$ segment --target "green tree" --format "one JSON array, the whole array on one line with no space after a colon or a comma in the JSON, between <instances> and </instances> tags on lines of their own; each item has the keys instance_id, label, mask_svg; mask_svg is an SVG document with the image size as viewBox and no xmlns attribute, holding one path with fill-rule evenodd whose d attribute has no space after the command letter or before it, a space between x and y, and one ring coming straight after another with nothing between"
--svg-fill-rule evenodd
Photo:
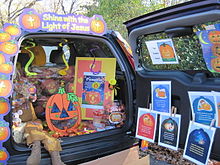
<instances>
[{"instance_id":1,"label":"green tree","mask_svg":"<svg viewBox=\"0 0 220 165\"><path fill-rule=\"evenodd\" d=\"M16 23L16 20L17 18L25 8L31 8L37 4L40 0L24 0L20 1L16 0L3 0L5 1L0 1L0 29L4 24L5 23L12 23L12 22Z\"/></svg>"},{"instance_id":2,"label":"green tree","mask_svg":"<svg viewBox=\"0 0 220 165\"><path fill-rule=\"evenodd\" d=\"M127 38L127 32L125 27L122 23L130 19L141 15L147 12L146 9L147 8L143 5L142 0L96 0L92 6L87 7L87 12L88 10L87 16L91 17L92 16L95 14L99 14L102 15L106 22L108 27L108 29L112 29L118 31L126 38Z\"/></svg>"},{"instance_id":3,"label":"green tree","mask_svg":"<svg viewBox=\"0 0 220 165\"><path fill-rule=\"evenodd\" d=\"M90 4L89 6L84 6L87 10L87 16L93 16L94 14L98 14L102 15L106 22L108 27L108 29L112 29L118 31L122 34L123 37L127 38L127 31L123 22L147 13L163 8L170 6L187 1L190 1L188 0L93 0L93 5Z\"/></svg>"}]
</instances>

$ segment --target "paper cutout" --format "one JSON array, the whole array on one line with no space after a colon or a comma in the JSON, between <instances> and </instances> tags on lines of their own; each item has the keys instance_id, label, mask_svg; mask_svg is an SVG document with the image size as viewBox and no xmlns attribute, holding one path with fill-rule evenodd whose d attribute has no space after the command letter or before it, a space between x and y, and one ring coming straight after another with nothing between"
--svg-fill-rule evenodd
<instances>
[{"instance_id":1,"label":"paper cutout","mask_svg":"<svg viewBox=\"0 0 220 165\"><path fill-rule=\"evenodd\" d=\"M103 107L108 104L111 103L113 103L114 97L114 90L109 89L108 87L109 83L108 83L110 80L115 78L116 63L116 59L114 58L95 58L95 63L93 67L93 71L95 72L100 71L100 73L105 74L104 93ZM91 72L91 65L93 64L94 60L94 58L82 57L77 57L76 60L75 71L74 90L79 99L79 100L82 104L83 100L83 98L82 97L84 92L83 89L84 83L83 85L84 79L84 74L87 72ZM93 109L89 108L82 108L84 107L81 108L82 114L82 119L91 120L93 119ZM95 86L99 84L94 84ZM92 75L95 77L95 74ZM103 90L104 89L100 90L103 91ZM101 93L100 97L102 95Z\"/></svg>"},{"instance_id":2,"label":"paper cutout","mask_svg":"<svg viewBox=\"0 0 220 165\"><path fill-rule=\"evenodd\" d=\"M0 98L0 117L2 115L3 116L7 115L9 113L10 109L10 107L9 100L5 98L1 97Z\"/></svg>"},{"instance_id":3,"label":"paper cutout","mask_svg":"<svg viewBox=\"0 0 220 165\"><path fill-rule=\"evenodd\" d=\"M175 117L173 116L168 115L170 114L164 115L166 114L161 114L160 117L159 133L159 137L158 144L165 147L175 150L178 150L179 138L180 128L181 120L181 116L177 114L176 113Z\"/></svg>"},{"instance_id":4,"label":"paper cutout","mask_svg":"<svg viewBox=\"0 0 220 165\"><path fill-rule=\"evenodd\" d=\"M145 42L147 46L151 59L153 64L178 64L178 58L177 58L173 42L172 43L172 39L162 39L164 40L159 40L147 41Z\"/></svg>"},{"instance_id":5,"label":"paper cutout","mask_svg":"<svg viewBox=\"0 0 220 165\"><path fill-rule=\"evenodd\" d=\"M187 137L185 146L184 151L183 157L197 164L207 164L208 160L211 150L215 132L216 129L212 127L201 124L194 122L190 121Z\"/></svg>"},{"instance_id":6,"label":"paper cutout","mask_svg":"<svg viewBox=\"0 0 220 165\"><path fill-rule=\"evenodd\" d=\"M219 73L220 73L220 37L219 38L220 32L220 24L214 24L216 25L212 25L212 29L211 30L207 30L199 31L196 33L199 39L200 43L202 47L203 55L204 61L205 59L206 66L210 72ZM213 29L214 28L216 29Z\"/></svg>"},{"instance_id":7,"label":"paper cutout","mask_svg":"<svg viewBox=\"0 0 220 165\"><path fill-rule=\"evenodd\" d=\"M54 131L59 133L63 135L68 135L68 132L75 131L76 129L79 125L81 121L81 116L80 105L78 101L78 99L74 93L66 93L64 88L60 87L58 93L51 96L48 100L46 106L46 112L45 110L46 116L46 121L48 126L51 131Z\"/></svg>"},{"instance_id":8,"label":"paper cutout","mask_svg":"<svg viewBox=\"0 0 220 165\"><path fill-rule=\"evenodd\" d=\"M171 109L171 81L151 81L151 91L152 105L152 109L156 111L161 112L170 113Z\"/></svg>"},{"instance_id":9,"label":"paper cutout","mask_svg":"<svg viewBox=\"0 0 220 165\"><path fill-rule=\"evenodd\" d=\"M210 125L212 120L216 118L216 112L215 99L213 93L209 92L200 92L194 91L196 92L190 91L192 92L188 92L192 113L193 120L198 123L204 124L206 125Z\"/></svg>"},{"instance_id":10,"label":"paper cutout","mask_svg":"<svg viewBox=\"0 0 220 165\"><path fill-rule=\"evenodd\" d=\"M157 121L157 112L147 109L138 107L138 117L136 131L136 138L143 139L141 140L146 140L150 142L154 142L155 138L156 129Z\"/></svg>"},{"instance_id":11,"label":"paper cutout","mask_svg":"<svg viewBox=\"0 0 220 165\"><path fill-rule=\"evenodd\" d=\"M55 13L47 12L40 14L39 14L33 9L25 9L19 18L19 23L23 30L34 32L41 31L39 30L50 32L60 32L81 33L85 33L90 34L103 35L106 31L107 29L106 24L101 15L94 15L94 16L90 18L82 15L78 15L72 14L62 15Z\"/></svg>"},{"instance_id":12,"label":"paper cutout","mask_svg":"<svg viewBox=\"0 0 220 165\"><path fill-rule=\"evenodd\" d=\"M5 148L3 147L2 146L0 142L0 164L3 165L7 165L7 161L9 158L9 154Z\"/></svg>"},{"instance_id":13,"label":"paper cutout","mask_svg":"<svg viewBox=\"0 0 220 165\"><path fill-rule=\"evenodd\" d=\"M103 109L104 97L105 78L106 74L104 73L100 73L95 75L91 72L84 72L83 90L82 97L82 107L84 108L99 109Z\"/></svg>"},{"instance_id":14,"label":"paper cutout","mask_svg":"<svg viewBox=\"0 0 220 165\"><path fill-rule=\"evenodd\" d=\"M4 116L8 114L10 111L10 106L8 98L11 94L13 90L12 80L11 79L11 74L12 76L14 70L12 58L11 57L15 56L18 52L18 47L17 40L14 38L21 34L21 31L18 25L12 24L7 23L3 25L3 29L0 29L0 79L0 163L7 164L7 160L8 160L10 156L6 149L2 147L4 142L8 140L10 136L10 132L9 123L4 120Z\"/></svg>"},{"instance_id":15,"label":"paper cutout","mask_svg":"<svg viewBox=\"0 0 220 165\"><path fill-rule=\"evenodd\" d=\"M215 117L216 123L216 127L220 127L220 92L218 92L212 91L212 93L214 96L215 100L216 114L216 119Z\"/></svg>"}]
</instances>

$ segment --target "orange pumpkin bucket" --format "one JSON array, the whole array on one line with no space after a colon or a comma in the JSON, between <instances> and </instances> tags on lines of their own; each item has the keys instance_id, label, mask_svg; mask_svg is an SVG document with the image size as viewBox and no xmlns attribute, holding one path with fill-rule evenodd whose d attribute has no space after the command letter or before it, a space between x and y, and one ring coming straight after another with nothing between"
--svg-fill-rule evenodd
<instances>
[{"instance_id":1,"label":"orange pumpkin bucket","mask_svg":"<svg viewBox=\"0 0 220 165\"><path fill-rule=\"evenodd\" d=\"M68 132L74 132L79 125L81 121L80 108L80 104L79 104L77 96L73 93L66 93L64 88L60 86L58 93L51 96L48 101L46 105L46 119L48 126L52 132L53 131L58 132L63 135L66 136L70 133Z\"/></svg>"}]
</instances>

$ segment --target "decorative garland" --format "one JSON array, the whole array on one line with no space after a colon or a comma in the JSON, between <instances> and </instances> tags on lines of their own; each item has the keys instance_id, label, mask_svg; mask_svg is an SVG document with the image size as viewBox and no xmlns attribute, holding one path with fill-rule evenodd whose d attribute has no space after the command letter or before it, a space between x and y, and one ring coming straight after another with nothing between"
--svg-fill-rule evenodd
<instances>
[{"instance_id":1,"label":"decorative garland","mask_svg":"<svg viewBox=\"0 0 220 165\"><path fill-rule=\"evenodd\" d=\"M0 164L7 164L7 162L10 156L6 149L6 148L3 147L3 143L8 140L10 136L10 132L9 123L4 120L4 116L8 114L9 113L11 109L8 97L11 95L13 89L12 86L12 75L14 70L13 66L12 57L16 55L18 52L18 46L15 37L19 36L21 32L20 28L17 25L13 24L5 24L3 29L1 30L0 31Z\"/></svg>"}]
</instances>

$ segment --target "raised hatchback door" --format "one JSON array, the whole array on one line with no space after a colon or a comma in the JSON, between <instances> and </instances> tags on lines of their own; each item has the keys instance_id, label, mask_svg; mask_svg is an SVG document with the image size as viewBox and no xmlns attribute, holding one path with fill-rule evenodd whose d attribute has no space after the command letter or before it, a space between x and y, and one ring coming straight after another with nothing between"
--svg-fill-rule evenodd
<instances>
[{"instance_id":1,"label":"raised hatchback door","mask_svg":"<svg viewBox=\"0 0 220 165\"><path fill-rule=\"evenodd\" d=\"M216 121L216 130L213 142L213 146L211 152L211 157L220 161L220 149L217 144L220 134L218 122L218 101L214 101L215 96L220 90L220 83L219 79L220 75L219 51L220 43L220 9L219 11L220 3L216 0L209 0L207 1L194 1L181 4L144 15L126 22L125 23L129 32L129 38L135 60L137 95L137 107L148 108L153 102L153 109L156 109L160 116L165 112L169 113L172 106L176 108L176 114L181 115L181 124L178 148L184 148L187 136L190 121L194 121L206 125L211 125L211 121ZM162 101L167 96L163 93L170 95L171 104L168 100ZM155 143L159 141L158 131L156 133ZM206 102L204 108L202 102ZM170 92L168 88L170 85ZM138 110L137 108L136 115Z\"/></svg>"}]
</instances>

